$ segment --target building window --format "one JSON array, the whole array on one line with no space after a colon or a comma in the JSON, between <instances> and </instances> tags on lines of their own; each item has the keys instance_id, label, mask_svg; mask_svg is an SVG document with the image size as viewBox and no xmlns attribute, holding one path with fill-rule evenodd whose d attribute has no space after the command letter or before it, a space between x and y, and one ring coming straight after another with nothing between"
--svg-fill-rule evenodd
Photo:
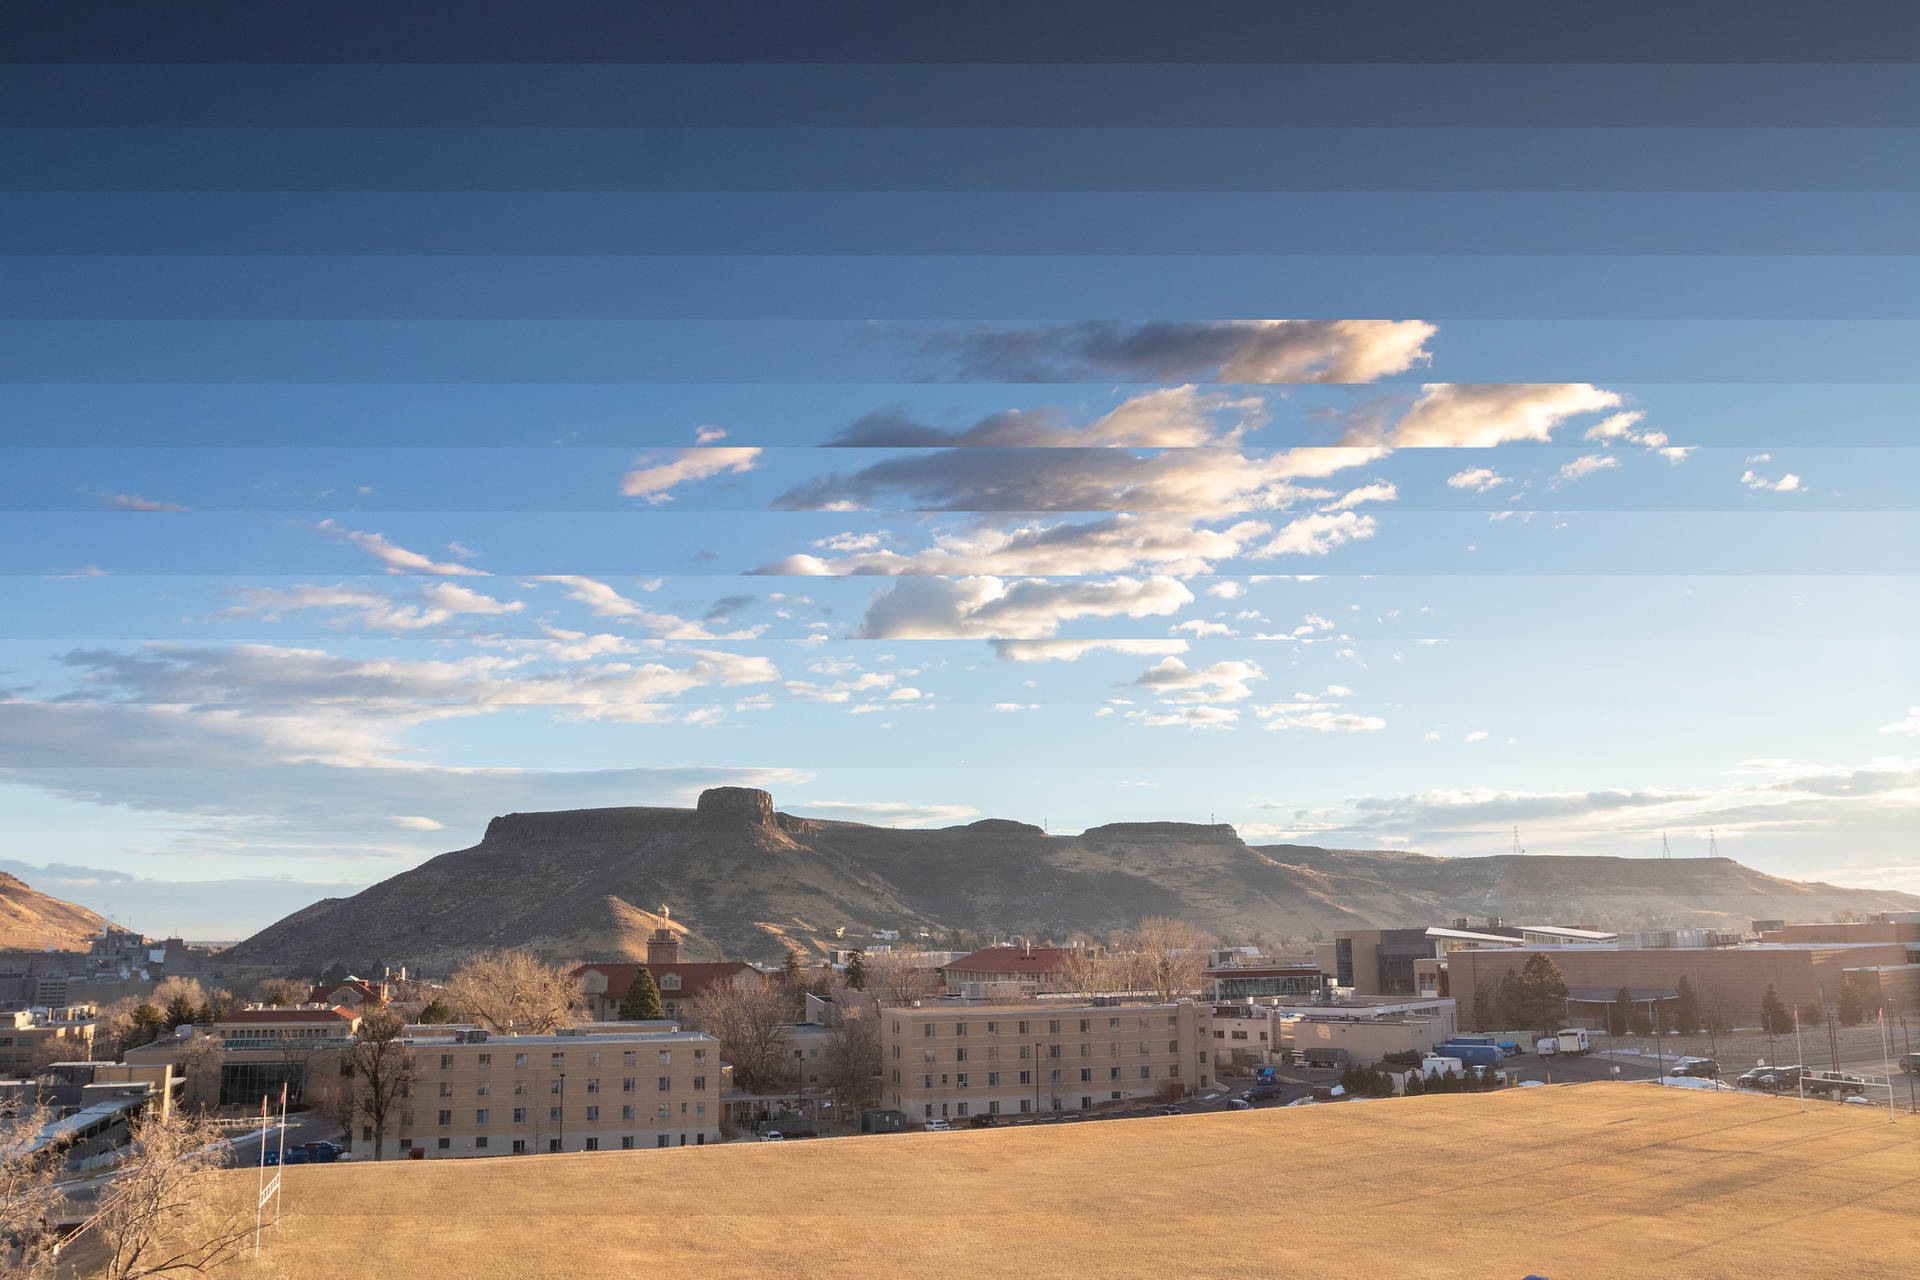
<instances>
[{"instance_id":1,"label":"building window","mask_svg":"<svg viewBox=\"0 0 1920 1280\"><path fill-rule=\"evenodd\" d=\"M958 1073L955 1078L955 1087L960 1088L966 1088L968 1085L968 1077L966 1073Z\"/></svg>"},{"instance_id":2,"label":"building window","mask_svg":"<svg viewBox=\"0 0 1920 1280\"><path fill-rule=\"evenodd\" d=\"M596 1105L590 1105L586 1107L586 1113L585 1120L589 1122L597 1122L599 1119L599 1107Z\"/></svg>"},{"instance_id":3,"label":"building window","mask_svg":"<svg viewBox=\"0 0 1920 1280\"><path fill-rule=\"evenodd\" d=\"M439 1085L439 1096L444 1098L453 1096L453 1089L451 1081L442 1081Z\"/></svg>"},{"instance_id":4,"label":"building window","mask_svg":"<svg viewBox=\"0 0 1920 1280\"><path fill-rule=\"evenodd\" d=\"M1118 1032L1121 1028L1121 1018L1112 1016L1109 1020L1109 1032Z\"/></svg>"},{"instance_id":5,"label":"building window","mask_svg":"<svg viewBox=\"0 0 1920 1280\"><path fill-rule=\"evenodd\" d=\"M443 1137L438 1139L436 1145L438 1150L449 1150L451 1146L451 1138Z\"/></svg>"},{"instance_id":6,"label":"building window","mask_svg":"<svg viewBox=\"0 0 1920 1280\"><path fill-rule=\"evenodd\" d=\"M999 1033L998 1021L988 1021L986 1025L987 1034L991 1036Z\"/></svg>"},{"instance_id":7,"label":"building window","mask_svg":"<svg viewBox=\"0 0 1920 1280\"><path fill-rule=\"evenodd\" d=\"M489 1096L490 1092L490 1082L486 1081L482 1081L477 1084L476 1091L476 1096Z\"/></svg>"},{"instance_id":8,"label":"building window","mask_svg":"<svg viewBox=\"0 0 1920 1280\"><path fill-rule=\"evenodd\" d=\"M514 1082L513 1093L517 1096L525 1096L528 1092L528 1082L524 1079L519 1079Z\"/></svg>"},{"instance_id":9,"label":"building window","mask_svg":"<svg viewBox=\"0 0 1920 1280\"><path fill-rule=\"evenodd\" d=\"M936 1050L929 1048L923 1051L923 1060L928 1063L933 1063L936 1059Z\"/></svg>"},{"instance_id":10,"label":"building window","mask_svg":"<svg viewBox=\"0 0 1920 1280\"><path fill-rule=\"evenodd\" d=\"M662 1103L656 1107L656 1119L663 1121L670 1119L670 1104Z\"/></svg>"},{"instance_id":11,"label":"building window","mask_svg":"<svg viewBox=\"0 0 1920 1280\"><path fill-rule=\"evenodd\" d=\"M450 1126L452 1122L452 1110L440 1110L437 1114L437 1121L440 1126Z\"/></svg>"},{"instance_id":12,"label":"building window","mask_svg":"<svg viewBox=\"0 0 1920 1280\"><path fill-rule=\"evenodd\" d=\"M548 1152L561 1152L561 1142L559 1138L548 1139Z\"/></svg>"},{"instance_id":13,"label":"building window","mask_svg":"<svg viewBox=\"0 0 1920 1280\"><path fill-rule=\"evenodd\" d=\"M1019 1046L1018 1057L1022 1060L1028 1060L1030 1056L1029 1046L1023 1044Z\"/></svg>"},{"instance_id":14,"label":"building window","mask_svg":"<svg viewBox=\"0 0 1920 1280\"><path fill-rule=\"evenodd\" d=\"M1198 1060L1201 1064L1205 1064L1207 1061L1207 1054L1205 1050L1199 1051Z\"/></svg>"},{"instance_id":15,"label":"building window","mask_svg":"<svg viewBox=\"0 0 1920 1280\"><path fill-rule=\"evenodd\" d=\"M475 1123L478 1125L485 1125L489 1123L490 1109L477 1109L475 1113Z\"/></svg>"},{"instance_id":16,"label":"building window","mask_svg":"<svg viewBox=\"0 0 1920 1280\"><path fill-rule=\"evenodd\" d=\"M622 1083L622 1092L631 1093L636 1091L636 1078L632 1077L625 1077Z\"/></svg>"},{"instance_id":17,"label":"building window","mask_svg":"<svg viewBox=\"0 0 1920 1280\"><path fill-rule=\"evenodd\" d=\"M600 1081L598 1077L592 1077L587 1080L586 1085L586 1092L590 1094L597 1094L600 1090Z\"/></svg>"},{"instance_id":18,"label":"building window","mask_svg":"<svg viewBox=\"0 0 1920 1280\"><path fill-rule=\"evenodd\" d=\"M706 1104L702 1102L695 1103L696 1118L704 1119L706 1115Z\"/></svg>"},{"instance_id":19,"label":"building window","mask_svg":"<svg viewBox=\"0 0 1920 1280\"><path fill-rule=\"evenodd\" d=\"M513 1154L518 1155L526 1153L527 1149L526 1139L514 1139L511 1148Z\"/></svg>"},{"instance_id":20,"label":"building window","mask_svg":"<svg viewBox=\"0 0 1920 1280\"><path fill-rule=\"evenodd\" d=\"M488 1137L483 1135L475 1137L475 1149L486 1149L488 1146Z\"/></svg>"},{"instance_id":21,"label":"building window","mask_svg":"<svg viewBox=\"0 0 1920 1280\"><path fill-rule=\"evenodd\" d=\"M549 1107L549 1123L557 1124L561 1122L562 1116L560 1107Z\"/></svg>"},{"instance_id":22,"label":"building window","mask_svg":"<svg viewBox=\"0 0 1920 1280\"><path fill-rule=\"evenodd\" d=\"M1084 1034L1089 1032L1091 1027L1091 1019L1079 1019L1079 1031Z\"/></svg>"},{"instance_id":23,"label":"building window","mask_svg":"<svg viewBox=\"0 0 1920 1280\"><path fill-rule=\"evenodd\" d=\"M693 1089L696 1091L704 1091L706 1087L706 1077L702 1075L693 1077Z\"/></svg>"},{"instance_id":24,"label":"building window","mask_svg":"<svg viewBox=\"0 0 1920 1280\"><path fill-rule=\"evenodd\" d=\"M967 1050L963 1048L956 1049L956 1062L967 1062Z\"/></svg>"},{"instance_id":25,"label":"building window","mask_svg":"<svg viewBox=\"0 0 1920 1280\"><path fill-rule=\"evenodd\" d=\"M668 1135L660 1134L657 1137L656 1147L661 1148L666 1148L669 1144L668 1139Z\"/></svg>"},{"instance_id":26,"label":"building window","mask_svg":"<svg viewBox=\"0 0 1920 1280\"><path fill-rule=\"evenodd\" d=\"M966 1117L968 1114L968 1103L963 1101L956 1104L955 1114L960 1117Z\"/></svg>"},{"instance_id":27,"label":"building window","mask_svg":"<svg viewBox=\"0 0 1920 1280\"><path fill-rule=\"evenodd\" d=\"M1092 1054L1092 1047L1090 1043L1082 1042L1079 1046L1079 1056L1084 1057L1090 1057Z\"/></svg>"},{"instance_id":28,"label":"building window","mask_svg":"<svg viewBox=\"0 0 1920 1280\"><path fill-rule=\"evenodd\" d=\"M557 1078L550 1082L550 1094L559 1095L563 1093L563 1083L561 1079Z\"/></svg>"},{"instance_id":29,"label":"building window","mask_svg":"<svg viewBox=\"0 0 1920 1280\"><path fill-rule=\"evenodd\" d=\"M622 1058L622 1066L631 1067L636 1065L637 1058L635 1050L623 1051Z\"/></svg>"},{"instance_id":30,"label":"building window","mask_svg":"<svg viewBox=\"0 0 1920 1280\"><path fill-rule=\"evenodd\" d=\"M514 1067L517 1069L525 1069L528 1064L528 1055L525 1053L516 1053L514 1056Z\"/></svg>"},{"instance_id":31,"label":"building window","mask_svg":"<svg viewBox=\"0 0 1920 1280\"><path fill-rule=\"evenodd\" d=\"M1023 1070L1019 1072L1019 1084L1026 1085L1031 1083L1031 1072L1027 1070Z\"/></svg>"},{"instance_id":32,"label":"building window","mask_svg":"<svg viewBox=\"0 0 1920 1280\"><path fill-rule=\"evenodd\" d=\"M453 1055L449 1054L442 1054L440 1057L440 1070L451 1070L453 1063Z\"/></svg>"},{"instance_id":33,"label":"building window","mask_svg":"<svg viewBox=\"0 0 1920 1280\"><path fill-rule=\"evenodd\" d=\"M412 1139L408 1138L402 1138L399 1142L399 1149L404 1152L412 1150Z\"/></svg>"},{"instance_id":34,"label":"building window","mask_svg":"<svg viewBox=\"0 0 1920 1280\"><path fill-rule=\"evenodd\" d=\"M988 1072L988 1087L997 1087L1000 1083L1000 1072Z\"/></svg>"},{"instance_id":35,"label":"building window","mask_svg":"<svg viewBox=\"0 0 1920 1280\"><path fill-rule=\"evenodd\" d=\"M1141 1080L1147 1080L1151 1078L1151 1066L1142 1064L1139 1069Z\"/></svg>"},{"instance_id":36,"label":"building window","mask_svg":"<svg viewBox=\"0 0 1920 1280\"><path fill-rule=\"evenodd\" d=\"M491 1057L490 1053L481 1053L477 1055L477 1068L481 1070L489 1070L491 1066Z\"/></svg>"},{"instance_id":37,"label":"building window","mask_svg":"<svg viewBox=\"0 0 1920 1280\"><path fill-rule=\"evenodd\" d=\"M1177 1063L1169 1065L1168 1074L1169 1078L1177 1080L1180 1076L1180 1068Z\"/></svg>"},{"instance_id":38,"label":"building window","mask_svg":"<svg viewBox=\"0 0 1920 1280\"><path fill-rule=\"evenodd\" d=\"M1091 1068L1083 1068L1080 1072L1080 1080L1083 1082L1090 1082L1092 1078L1091 1073Z\"/></svg>"},{"instance_id":39,"label":"building window","mask_svg":"<svg viewBox=\"0 0 1920 1280\"><path fill-rule=\"evenodd\" d=\"M671 1052L667 1050L661 1050L658 1055L659 1065L671 1065Z\"/></svg>"},{"instance_id":40,"label":"building window","mask_svg":"<svg viewBox=\"0 0 1920 1280\"><path fill-rule=\"evenodd\" d=\"M696 1048L694 1051L694 1062L697 1064L705 1064L707 1061L707 1050L703 1048Z\"/></svg>"},{"instance_id":41,"label":"building window","mask_svg":"<svg viewBox=\"0 0 1920 1280\"><path fill-rule=\"evenodd\" d=\"M923 1025L923 1037L928 1038L932 1038L936 1032L933 1024L930 1022Z\"/></svg>"},{"instance_id":42,"label":"building window","mask_svg":"<svg viewBox=\"0 0 1920 1280\"><path fill-rule=\"evenodd\" d=\"M1061 1022L1057 1019L1051 1019L1048 1024L1048 1030L1050 1034L1057 1034L1060 1032Z\"/></svg>"},{"instance_id":43,"label":"building window","mask_svg":"<svg viewBox=\"0 0 1920 1280\"><path fill-rule=\"evenodd\" d=\"M671 1077L657 1077L657 1091L664 1092L669 1091L671 1086Z\"/></svg>"},{"instance_id":44,"label":"building window","mask_svg":"<svg viewBox=\"0 0 1920 1280\"><path fill-rule=\"evenodd\" d=\"M1057 1059L1061 1057L1061 1045L1056 1043L1048 1045L1048 1052L1047 1056L1051 1059Z\"/></svg>"},{"instance_id":45,"label":"building window","mask_svg":"<svg viewBox=\"0 0 1920 1280\"><path fill-rule=\"evenodd\" d=\"M588 1051L588 1067L599 1067L601 1055L599 1051Z\"/></svg>"},{"instance_id":46,"label":"building window","mask_svg":"<svg viewBox=\"0 0 1920 1280\"><path fill-rule=\"evenodd\" d=\"M630 1150L634 1148L634 1135L623 1135L621 1140L622 1150Z\"/></svg>"},{"instance_id":47,"label":"building window","mask_svg":"<svg viewBox=\"0 0 1920 1280\"><path fill-rule=\"evenodd\" d=\"M550 1053L550 1063L551 1067L556 1069L564 1067L565 1063L565 1053L563 1051Z\"/></svg>"},{"instance_id":48,"label":"building window","mask_svg":"<svg viewBox=\"0 0 1920 1280\"><path fill-rule=\"evenodd\" d=\"M1167 1051L1170 1053L1178 1053L1178 1042L1171 1039L1168 1043L1168 1047Z\"/></svg>"},{"instance_id":49,"label":"building window","mask_svg":"<svg viewBox=\"0 0 1920 1280\"><path fill-rule=\"evenodd\" d=\"M514 1124L520 1124L525 1123L525 1108L517 1107L512 1109L512 1120Z\"/></svg>"},{"instance_id":50,"label":"building window","mask_svg":"<svg viewBox=\"0 0 1920 1280\"><path fill-rule=\"evenodd\" d=\"M626 1121L631 1121L635 1119L635 1108L629 1104L622 1105L622 1113L621 1118Z\"/></svg>"}]
</instances>

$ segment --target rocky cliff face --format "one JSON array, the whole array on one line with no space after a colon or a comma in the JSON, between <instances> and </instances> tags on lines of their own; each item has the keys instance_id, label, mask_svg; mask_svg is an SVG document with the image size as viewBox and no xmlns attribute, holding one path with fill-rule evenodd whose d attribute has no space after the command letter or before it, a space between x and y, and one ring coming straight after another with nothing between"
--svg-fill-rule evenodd
<instances>
[{"instance_id":1,"label":"rocky cliff face","mask_svg":"<svg viewBox=\"0 0 1920 1280\"><path fill-rule=\"evenodd\" d=\"M352 897L319 902L242 943L223 958L237 965L318 969L337 961L362 970L384 963L442 973L485 946L529 946L563 959L644 958L648 913L664 901L689 930L682 947L688 959L748 958L777 963L789 945L818 954L842 925L854 940L876 928L995 931L1041 937L1110 932L1152 915L1179 915L1215 932L1271 939L1493 915L1609 927L1725 926L1757 917L1828 918L1840 911L1920 909L1920 898L1777 880L1725 860L1672 861L1550 858L1447 859L1290 846L1249 847L1225 824L1117 823L1056 837L1031 824L995 819L935 830L903 830L796 817L776 811L767 791L718 787L701 794L694 809L631 808L507 815L493 819L479 845L439 857Z\"/></svg>"}]
</instances>

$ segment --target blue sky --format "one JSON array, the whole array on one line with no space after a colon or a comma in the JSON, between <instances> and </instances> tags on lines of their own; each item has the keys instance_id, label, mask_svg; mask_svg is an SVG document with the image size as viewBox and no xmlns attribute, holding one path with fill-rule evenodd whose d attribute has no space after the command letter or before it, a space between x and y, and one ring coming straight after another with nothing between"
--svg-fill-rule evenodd
<instances>
[{"instance_id":1,"label":"blue sky","mask_svg":"<svg viewBox=\"0 0 1920 1280\"><path fill-rule=\"evenodd\" d=\"M783 128L555 129L564 91L526 70L527 131L490 118L453 133L369 128L364 101L338 115L363 130L215 129L217 109L174 107L191 134L128 127L136 102L89 96L60 130L39 98L0 105L0 689L0 866L150 930L227 938L476 840L497 812L686 802L715 782L761 784L798 814L923 825L1011 816L1066 831L1125 818L1232 822L1251 840L1450 853L1588 853L1721 852L1778 874L1920 891L1920 685L1911 355L1920 332L1908 121L1798 130L1746 88L1703 90L1676 129L1628 128L1588 76L1539 129L1472 129L1412 71L1371 68L1367 129L1129 128ZM1502 72L1544 102L1557 80Z\"/></svg>"}]
</instances>

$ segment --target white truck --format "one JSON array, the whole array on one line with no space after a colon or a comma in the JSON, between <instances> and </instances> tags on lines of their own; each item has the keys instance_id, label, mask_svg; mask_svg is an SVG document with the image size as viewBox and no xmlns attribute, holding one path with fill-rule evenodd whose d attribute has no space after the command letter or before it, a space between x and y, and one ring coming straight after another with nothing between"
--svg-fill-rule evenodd
<instances>
[{"instance_id":1,"label":"white truck","mask_svg":"<svg viewBox=\"0 0 1920 1280\"><path fill-rule=\"evenodd\" d=\"M1564 1028L1552 1036L1538 1039L1535 1048L1536 1053L1544 1057L1577 1055L1589 1053L1592 1047L1588 1031L1580 1028Z\"/></svg>"},{"instance_id":2,"label":"white truck","mask_svg":"<svg viewBox=\"0 0 1920 1280\"><path fill-rule=\"evenodd\" d=\"M1461 1059L1442 1056L1425 1056L1422 1061L1420 1070L1423 1075L1432 1076L1440 1076L1450 1070L1456 1078L1464 1076L1464 1065Z\"/></svg>"}]
</instances>

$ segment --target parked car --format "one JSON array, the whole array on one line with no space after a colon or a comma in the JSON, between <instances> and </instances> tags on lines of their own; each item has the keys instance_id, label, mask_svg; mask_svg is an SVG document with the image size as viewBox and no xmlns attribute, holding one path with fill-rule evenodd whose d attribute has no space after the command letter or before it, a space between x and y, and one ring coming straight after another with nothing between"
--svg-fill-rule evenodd
<instances>
[{"instance_id":1,"label":"parked car","mask_svg":"<svg viewBox=\"0 0 1920 1280\"><path fill-rule=\"evenodd\" d=\"M337 1161L345 1149L331 1141L315 1140L303 1144L308 1163L331 1163Z\"/></svg>"},{"instance_id":2,"label":"parked car","mask_svg":"<svg viewBox=\"0 0 1920 1280\"><path fill-rule=\"evenodd\" d=\"M785 1140L784 1136L779 1130L767 1130L762 1135L762 1141L776 1142Z\"/></svg>"},{"instance_id":3,"label":"parked car","mask_svg":"<svg viewBox=\"0 0 1920 1280\"><path fill-rule=\"evenodd\" d=\"M935 1118L926 1121L923 1127L925 1131L949 1131L953 1128L945 1118Z\"/></svg>"},{"instance_id":4,"label":"parked car","mask_svg":"<svg viewBox=\"0 0 1920 1280\"><path fill-rule=\"evenodd\" d=\"M1670 1075L1708 1079L1716 1079L1720 1073L1720 1067L1716 1060L1709 1058L1688 1057L1680 1060L1670 1071Z\"/></svg>"},{"instance_id":5,"label":"parked car","mask_svg":"<svg viewBox=\"0 0 1920 1280\"><path fill-rule=\"evenodd\" d=\"M997 1121L996 1117L990 1113L982 1113L970 1117L968 1123L970 1128L983 1128L995 1125Z\"/></svg>"},{"instance_id":6,"label":"parked car","mask_svg":"<svg viewBox=\"0 0 1920 1280\"><path fill-rule=\"evenodd\" d=\"M306 1164L310 1162L309 1154L302 1148L296 1147L287 1150L278 1163L286 1165Z\"/></svg>"},{"instance_id":7,"label":"parked car","mask_svg":"<svg viewBox=\"0 0 1920 1280\"><path fill-rule=\"evenodd\" d=\"M1163 1116L1178 1116L1186 1114L1181 1107L1168 1105L1160 1107L1156 1109L1156 1114Z\"/></svg>"},{"instance_id":8,"label":"parked car","mask_svg":"<svg viewBox=\"0 0 1920 1280\"><path fill-rule=\"evenodd\" d=\"M1237 1110L1251 1110L1255 1109L1253 1103L1243 1098L1230 1099L1229 1108Z\"/></svg>"},{"instance_id":9,"label":"parked car","mask_svg":"<svg viewBox=\"0 0 1920 1280\"><path fill-rule=\"evenodd\" d=\"M1275 1086L1262 1085L1244 1091L1239 1095L1240 1099L1252 1103L1279 1097L1281 1092L1279 1088Z\"/></svg>"},{"instance_id":10,"label":"parked car","mask_svg":"<svg viewBox=\"0 0 1920 1280\"><path fill-rule=\"evenodd\" d=\"M1900 1069L1909 1074L1920 1075L1920 1053L1905 1053L1899 1059Z\"/></svg>"},{"instance_id":11,"label":"parked car","mask_svg":"<svg viewBox=\"0 0 1920 1280\"><path fill-rule=\"evenodd\" d=\"M1806 1072L1799 1080L1798 1087L1810 1094L1817 1094L1836 1099L1863 1094L1868 1083L1860 1077L1835 1070Z\"/></svg>"}]
</instances>

